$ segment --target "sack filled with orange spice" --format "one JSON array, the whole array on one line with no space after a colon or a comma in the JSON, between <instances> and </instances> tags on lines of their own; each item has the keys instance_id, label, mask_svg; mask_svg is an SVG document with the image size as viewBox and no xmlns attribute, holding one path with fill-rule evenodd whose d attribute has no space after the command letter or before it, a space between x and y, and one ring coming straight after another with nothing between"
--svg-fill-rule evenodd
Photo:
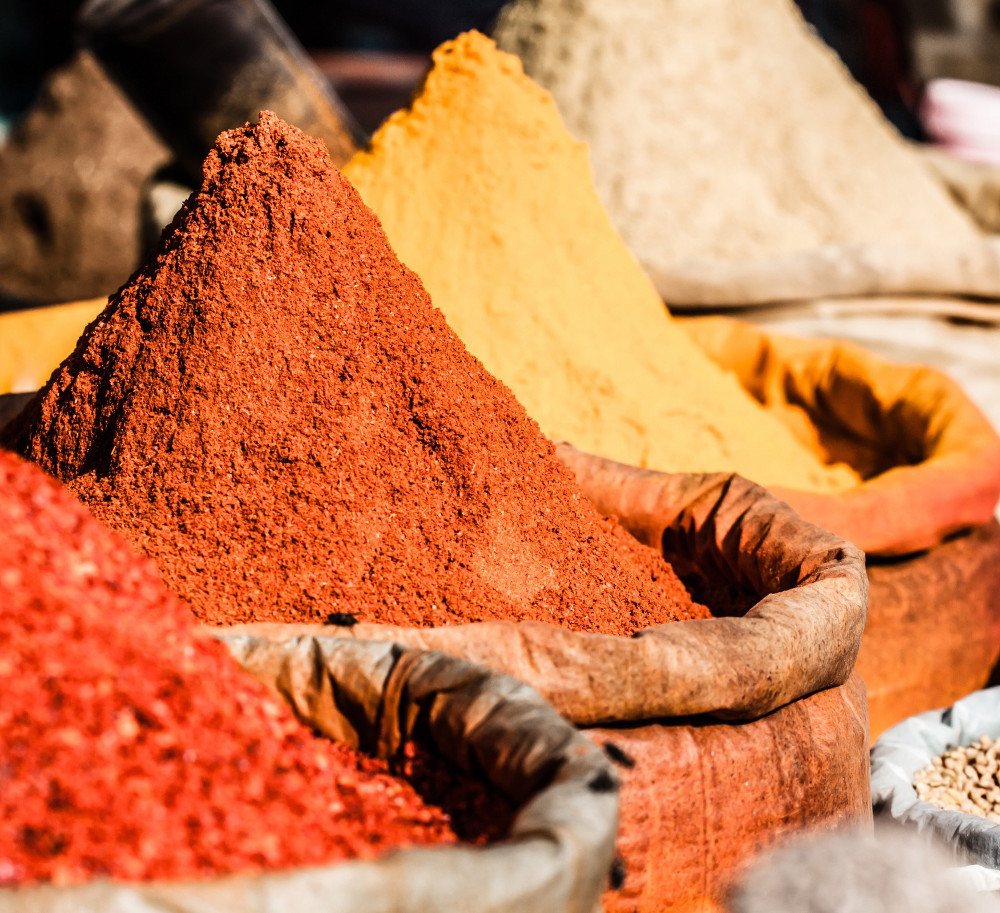
<instances>
[{"instance_id":1,"label":"sack filled with orange spice","mask_svg":"<svg viewBox=\"0 0 1000 913\"><path fill-rule=\"evenodd\" d=\"M732 372L757 401L789 427L826 461L846 462L860 474L862 483L833 494L800 491L775 485L769 488L807 519L840 534L875 556L902 555L935 546L948 536L990 520L1000 497L1000 436L956 383L934 368L892 364L850 343L792 338L768 333L745 322L719 317L684 320L682 326L715 363Z\"/></svg>"},{"instance_id":2,"label":"sack filled with orange spice","mask_svg":"<svg viewBox=\"0 0 1000 913\"><path fill-rule=\"evenodd\" d=\"M843 461L856 470L863 481L845 491L823 494L773 486L769 489L811 521L841 534L866 550L870 593L868 618L857 667L867 683L872 735L915 713L943 706L988 683L1000 654L1000 527L992 517L1000 494L1000 436L956 383L934 368L893 364L848 343L787 338L726 317L682 320L683 327L715 362L734 374L755 399L826 460ZM660 501L659 488L671 491L671 475L632 467L562 447L559 454L576 472L578 481L600 510L617 517L643 541L657 541L648 523L669 509L669 494Z\"/></svg>"},{"instance_id":3,"label":"sack filled with orange spice","mask_svg":"<svg viewBox=\"0 0 1000 913\"><path fill-rule=\"evenodd\" d=\"M441 650L512 674L537 689L623 763L621 870L604 902L609 909L661 910L719 901L738 863L790 830L870 820L864 687L851 673L864 621L867 587L861 553L848 543L803 521L761 489L731 475L675 477L676 516L669 547L649 549L593 508L522 405L463 345L412 272L397 259L377 220L317 143L265 112L259 123L223 134L206 163L206 177L150 259L83 334L78 346L2 435L2 440L58 477L95 513L153 559L167 584L208 624L280 623L270 634L282 640L320 631L439 646ZM697 603L675 573L706 578Z\"/></svg>"}]
</instances>

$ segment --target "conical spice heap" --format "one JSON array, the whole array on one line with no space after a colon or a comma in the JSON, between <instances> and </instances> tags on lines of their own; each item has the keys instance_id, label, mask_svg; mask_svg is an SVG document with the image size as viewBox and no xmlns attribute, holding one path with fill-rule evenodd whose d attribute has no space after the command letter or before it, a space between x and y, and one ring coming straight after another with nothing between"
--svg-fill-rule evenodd
<instances>
[{"instance_id":1,"label":"conical spice heap","mask_svg":"<svg viewBox=\"0 0 1000 913\"><path fill-rule=\"evenodd\" d=\"M496 29L500 46L519 55L529 75L552 93L570 132L590 146L598 192L620 231L642 261L665 271L692 261L748 262L793 254L833 244L945 249L975 242L979 232L806 20L794 0L615 0L520 0L507 5Z\"/></svg>"},{"instance_id":2,"label":"conical spice heap","mask_svg":"<svg viewBox=\"0 0 1000 913\"><path fill-rule=\"evenodd\" d=\"M647 624L700 615L666 564L598 516L554 457L551 446L509 391L470 355L431 303L417 276L398 262L375 217L329 160L322 145L264 112L259 124L223 134L206 161L204 187L187 202L156 253L85 332L75 351L5 434L5 442L68 484L102 521L120 530L156 561L166 581L208 622L325 619L330 612L349 612L367 621L428 625L492 619L537 619L583 630L629 633Z\"/></svg>"}]
</instances>

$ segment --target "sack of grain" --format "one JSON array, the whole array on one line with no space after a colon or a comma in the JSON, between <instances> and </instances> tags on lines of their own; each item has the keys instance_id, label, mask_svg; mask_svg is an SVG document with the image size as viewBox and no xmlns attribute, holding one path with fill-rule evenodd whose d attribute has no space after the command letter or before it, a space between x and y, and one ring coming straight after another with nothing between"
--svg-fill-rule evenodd
<instances>
[{"instance_id":1,"label":"sack of grain","mask_svg":"<svg viewBox=\"0 0 1000 913\"><path fill-rule=\"evenodd\" d=\"M447 656L390 645L304 636L278 645L246 637L221 637L244 668L287 700L300 718L319 732L381 758L390 757L408 740L421 740L464 770L493 784L515 800L521 808L504 843L490 847L461 846L400 850L373 861L355 861L285 873L227 877L179 883L158 883L96 881L74 886L0 887L0 907L11 913L55 913L63 910L201 913L251 909L265 913L322 906L322 910L381 913L467 910L591 912L611 870L617 814L617 778L608 759L565 723L535 692L511 680Z\"/></svg>"},{"instance_id":2,"label":"sack of grain","mask_svg":"<svg viewBox=\"0 0 1000 913\"><path fill-rule=\"evenodd\" d=\"M929 711L907 719L884 733L872 748L872 796L876 816L931 838L943 841L958 859L993 869L1000 869L1000 829L991 810L990 787L978 789L980 782L996 784L997 749L992 742L1000 736L1000 688L992 688L972 693L948 708Z\"/></svg>"},{"instance_id":3,"label":"sack of grain","mask_svg":"<svg viewBox=\"0 0 1000 913\"><path fill-rule=\"evenodd\" d=\"M630 639L571 631L544 624L493 622L424 629L358 624L343 633L428 646L505 671L537 688L597 743L613 742L612 754L624 763L620 849L626 869L622 886L604 897L605 908L614 911L680 910L720 903L730 878L743 860L794 830L869 821L866 708L863 683L850 673L864 621L866 582L860 552L836 537L804 522L760 488L730 474L672 477L672 510L656 540L679 572L703 574L720 593L735 592L755 603L743 616L660 624ZM306 625L254 624L230 630L278 640L331 629Z\"/></svg>"}]
</instances>

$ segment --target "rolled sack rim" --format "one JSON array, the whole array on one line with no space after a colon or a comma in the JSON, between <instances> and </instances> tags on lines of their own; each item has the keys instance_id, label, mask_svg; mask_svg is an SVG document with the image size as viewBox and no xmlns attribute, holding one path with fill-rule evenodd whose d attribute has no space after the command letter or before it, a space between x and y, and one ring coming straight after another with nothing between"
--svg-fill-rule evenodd
<instances>
[{"instance_id":1,"label":"rolled sack rim","mask_svg":"<svg viewBox=\"0 0 1000 913\"><path fill-rule=\"evenodd\" d=\"M1000 496L1000 449L991 447L969 452L963 458L894 469L839 495L824 495L776 486L771 489L775 495L811 521L860 545L873 557L896 558L928 551L952 536L991 522ZM906 516L912 528L903 530L895 517ZM913 497L915 489L923 492L920 500Z\"/></svg>"},{"instance_id":2,"label":"rolled sack rim","mask_svg":"<svg viewBox=\"0 0 1000 913\"><path fill-rule=\"evenodd\" d=\"M853 669L866 619L868 585L863 553L853 545L801 519L761 487L732 475L654 474L657 484L652 491L632 484L627 494L651 495L651 501L638 509L639 521L623 523L639 540L663 549L667 560L718 572L762 595L745 616L681 621L648 628L630 638L573 631L542 622L480 622L426 629L361 623L347 629L311 624L254 623L234 626L231 630L281 640L305 631L398 642L454 654L527 681L577 726L711 714L722 719L753 720L811 693L844 684ZM630 480L648 473L559 444L556 453L576 474L600 512L621 517L620 504L596 497L585 482L588 472L610 480L613 491L623 469Z\"/></svg>"},{"instance_id":3,"label":"rolled sack rim","mask_svg":"<svg viewBox=\"0 0 1000 913\"><path fill-rule=\"evenodd\" d=\"M726 317L706 317L683 322L686 330L713 361L736 374L742 386L764 406L773 395L805 411L813 419L817 411L832 410L835 397L816 394L815 401L804 401L816 385L850 387L853 395L867 391L866 408L877 410L877 416L865 414L864 421L878 425L877 430L857 428L858 436L866 440L876 433L891 434L898 423L914 430L909 445L924 456L919 462L894 466L845 491L826 494L771 485L770 491L809 521L853 542L872 556L898 557L932 548L951 535L991 521L1000 498L1000 434L956 382L939 370L921 365L895 364L850 343L789 337ZM844 416L830 416L837 424L845 424ZM905 419L901 417L904 406L910 410Z\"/></svg>"},{"instance_id":4,"label":"rolled sack rim","mask_svg":"<svg viewBox=\"0 0 1000 913\"><path fill-rule=\"evenodd\" d=\"M753 718L813 692L845 683L854 667L867 614L868 584L864 553L853 544L805 520L762 487L733 473L658 473L586 453L560 441L556 453L601 512L617 517L634 536L660 550L680 574L718 575L757 594L761 598L744 616L673 623L648 629L641 637L654 637L688 660L682 670L691 677L684 682L699 698L687 713L709 712L724 718ZM698 666L713 670L714 684L699 681ZM712 691L714 707L700 705Z\"/></svg>"},{"instance_id":5,"label":"rolled sack rim","mask_svg":"<svg viewBox=\"0 0 1000 913\"><path fill-rule=\"evenodd\" d=\"M329 913L424 913L476 908L478 897L490 911L593 913L612 865L617 824L619 778L604 753L583 737L534 691L510 678L442 654L405 648L397 644L305 635L279 642L218 631L214 632L246 670L283 696L301 719L328 736L383 753L414 736L429 737L441 753L468 770L470 751L486 778L504 780L521 772L537 787L518 812L508 839L482 848L464 845L392 850L372 861L345 861L319 867L182 882L116 882L97 880L76 886L38 885L0 888L0 908L9 913L227 913L284 913L289 909L321 909Z\"/></svg>"}]
</instances>

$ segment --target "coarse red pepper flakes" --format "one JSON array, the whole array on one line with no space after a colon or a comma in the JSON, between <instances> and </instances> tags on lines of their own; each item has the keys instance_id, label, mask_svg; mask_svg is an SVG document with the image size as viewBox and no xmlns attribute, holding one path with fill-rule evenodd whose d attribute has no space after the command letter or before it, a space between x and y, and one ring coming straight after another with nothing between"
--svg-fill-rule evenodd
<instances>
[{"instance_id":1,"label":"coarse red pepper flakes","mask_svg":"<svg viewBox=\"0 0 1000 913\"><path fill-rule=\"evenodd\" d=\"M115 297L37 399L1 439L64 481L101 518L153 558L167 583L208 623L324 620L332 613L349 613L361 620L413 626L490 620L545 621L576 630L628 635L651 624L706 615L657 554L621 537L587 502L541 432L510 392L467 351L411 271L397 260L375 216L330 161L322 144L264 112L259 124L223 133L206 160L204 186L188 202L150 260Z\"/></svg>"},{"instance_id":2,"label":"coarse red pepper flakes","mask_svg":"<svg viewBox=\"0 0 1000 913\"><path fill-rule=\"evenodd\" d=\"M387 765L309 732L280 701L239 668L217 642L194 635L195 618L162 584L152 566L91 517L74 498L36 468L0 450L0 885L48 881L66 885L97 877L131 880L200 878L226 872L279 869L375 855L393 846L455 842L446 814L424 803L409 784L389 774ZM483 801L474 788L469 801Z\"/></svg>"}]
</instances>

